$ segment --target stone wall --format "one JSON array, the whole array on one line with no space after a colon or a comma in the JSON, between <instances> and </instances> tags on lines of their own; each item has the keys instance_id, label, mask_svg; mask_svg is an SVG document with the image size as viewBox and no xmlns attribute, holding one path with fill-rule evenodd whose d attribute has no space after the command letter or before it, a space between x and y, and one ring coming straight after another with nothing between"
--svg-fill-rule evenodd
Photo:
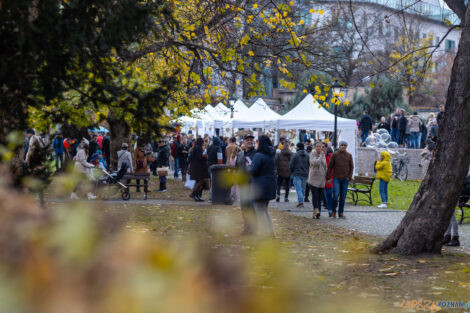
<instances>
[{"instance_id":1,"label":"stone wall","mask_svg":"<svg viewBox=\"0 0 470 313\"><path fill-rule=\"evenodd\" d=\"M356 173L367 173L370 175L375 175L374 170L374 161L378 158L378 154L377 150L369 148L358 147L357 152L357 156ZM421 157L420 155L423 150L421 149L398 149L400 153L407 152L409 160L408 167L408 180L416 180L420 178L421 174L421 168L419 165L421 161Z\"/></svg>"}]
</instances>

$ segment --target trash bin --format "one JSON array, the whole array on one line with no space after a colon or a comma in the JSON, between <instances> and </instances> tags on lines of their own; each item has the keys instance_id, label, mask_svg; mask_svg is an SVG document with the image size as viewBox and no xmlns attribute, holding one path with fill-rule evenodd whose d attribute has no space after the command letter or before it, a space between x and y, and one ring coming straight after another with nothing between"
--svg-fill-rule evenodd
<instances>
[{"instance_id":1,"label":"trash bin","mask_svg":"<svg viewBox=\"0 0 470 313\"><path fill-rule=\"evenodd\" d=\"M231 192L232 184L230 180L230 173L233 171L234 167L221 164L210 165L211 180L212 196L212 204L225 204L229 205L233 204L234 200L231 196Z\"/></svg>"}]
</instances>

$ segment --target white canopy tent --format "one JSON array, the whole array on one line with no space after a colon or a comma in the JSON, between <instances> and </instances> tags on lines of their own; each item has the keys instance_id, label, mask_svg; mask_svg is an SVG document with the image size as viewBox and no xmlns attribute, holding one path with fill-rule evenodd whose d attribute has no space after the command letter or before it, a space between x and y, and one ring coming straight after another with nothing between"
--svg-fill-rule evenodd
<instances>
[{"instance_id":1,"label":"white canopy tent","mask_svg":"<svg viewBox=\"0 0 470 313\"><path fill-rule=\"evenodd\" d=\"M239 99L235 101L233 105L234 113L234 117L236 117L240 115L245 113L245 112L249 110L249 109L242 100Z\"/></svg>"},{"instance_id":2,"label":"white canopy tent","mask_svg":"<svg viewBox=\"0 0 470 313\"><path fill-rule=\"evenodd\" d=\"M319 103L309 94L295 107L290 111L278 119L272 119L270 122L271 127L279 129L296 129L334 132L334 115L319 105ZM356 139L357 124L355 120L338 117L337 119L338 141L343 140L348 143L348 150L353 156L355 161L357 144Z\"/></svg>"},{"instance_id":3,"label":"white canopy tent","mask_svg":"<svg viewBox=\"0 0 470 313\"><path fill-rule=\"evenodd\" d=\"M282 117L279 114L275 112L260 98L258 98L249 109L232 120L232 128L264 128L270 126L270 121L276 120Z\"/></svg>"}]
</instances>

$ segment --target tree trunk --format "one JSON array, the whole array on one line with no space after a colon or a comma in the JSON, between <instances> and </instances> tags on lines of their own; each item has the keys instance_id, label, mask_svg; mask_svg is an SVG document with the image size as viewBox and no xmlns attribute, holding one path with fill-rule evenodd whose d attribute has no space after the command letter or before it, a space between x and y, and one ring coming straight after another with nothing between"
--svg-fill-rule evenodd
<instances>
[{"instance_id":1,"label":"tree trunk","mask_svg":"<svg viewBox=\"0 0 470 313\"><path fill-rule=\"evenodd\" d=\"M399 225L388 238L375 248L375 252L383 253L390 252L405 255L412 255L422 253L441 253L442 237L448 226L462 188L463 182L468 172L470 160L470 27L470 10L467 9L464 26L462 32L457 55L453 66L451 80L447 94L446 111L443 120L439 126L439 136L436 148L436 154L430 165L428 172L421 185L407 213Z\"/></svg>"},{"instance_id":2,"label":"tree trunk","mask_svg":"<svg viewBox=\"0 0 470 313\"><path fill-rule=\"evenodd\" d=\"M126 142L129 146L129 151L133 152L132 151L132 142L130 136L130 128L123 118L120 118L113 112L111 110L108 116L107 121L109 125L111 143L110 144L110 151L111 155L110 159L112 168L117 169L118 160L117 157L117 152L121 149L122 143Z\"/></svg>"}]
</instances>

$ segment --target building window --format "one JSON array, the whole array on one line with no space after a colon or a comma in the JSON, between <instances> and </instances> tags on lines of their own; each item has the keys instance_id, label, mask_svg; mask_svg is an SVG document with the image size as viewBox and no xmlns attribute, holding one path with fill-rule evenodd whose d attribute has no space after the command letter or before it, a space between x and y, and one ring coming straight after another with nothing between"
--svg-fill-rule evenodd
<instances>
[{"instance_id":1,"label":"building window","mask_svg":"<svg viewBox=\"0 0 470 313\"><path fill-rule=\"evenodd\" d=\"M447 52L451 52L455 51L455 41L447 39L446 38L445 45L445 51Z\"/></svg>"}]
</instances>

